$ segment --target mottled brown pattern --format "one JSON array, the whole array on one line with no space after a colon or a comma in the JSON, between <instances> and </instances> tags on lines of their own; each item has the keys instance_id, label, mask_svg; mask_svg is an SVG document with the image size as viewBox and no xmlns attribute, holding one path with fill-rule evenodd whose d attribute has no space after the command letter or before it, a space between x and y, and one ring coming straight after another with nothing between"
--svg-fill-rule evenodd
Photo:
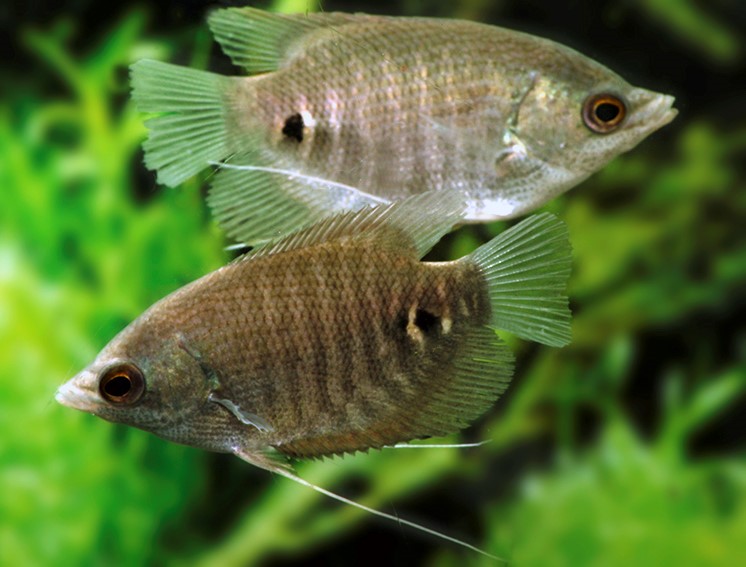
<instances>
[{"instance_id":1,"label":"mottled brown pattern","mask_svg":"<svg viewBox=\"0 0 746 567\"><path fill-rule=\"evenodd\" d=\"M184 340L201 355L203 363L214 370L220 383L219 394L267 421L274 429L264 441L293 456L354 450L437 433L411 429L418 426L417 409L430 382L447 379L450 373L449 361L457 351L465 328L486 323L490 316L487 295L476 269L465 263L422 264L410 253L382 248L378 243L349 241L344 244L323 244L232 264L164 302L151 323L153 329L183 328ZM422 344L412 340L405 330L411 306L440 318L445 313L452 314L453 326L446 335L440 328L427 334ZM460 315L458 305L464 299L471 307L469 316ZM401 418L403 407L412 419Z\"/></svg>"},{"instance_id":2,"label":"mottled brown pattern","mask_svg":"<svg viewBox=\"0 0 746 567\"><path fill-rule=\"evenodd\" d=\"M313 457L373 448L417 438L449 434L468 425L485 412L506 388L512 376L513 356L488 325L549 345L562 346L570 340L566 287L571 257L566 228L553 215L543 214L527 219L457 261L427 264L419 260L460 217L457 196L429 193L398 203L337 215L261 247L255 252L184 287L155 304L109 342L92 363L58 390L59 402L112 421L137 426L171 440L211 450L232 452L259 466L278 471L283 465L276 456ZM137 399L127 399L125 390L118 387L116 404L101 388L101 379L124 368L145 380L134 389Z\"/></svg>"}]
</instances>

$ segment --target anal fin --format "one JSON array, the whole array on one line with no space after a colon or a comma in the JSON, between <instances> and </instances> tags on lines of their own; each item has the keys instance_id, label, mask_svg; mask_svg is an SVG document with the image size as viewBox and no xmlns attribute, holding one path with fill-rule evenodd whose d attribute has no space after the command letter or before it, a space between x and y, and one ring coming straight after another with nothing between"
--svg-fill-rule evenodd
<instances>
[{"instance_id":1,"label":"anal fin","mask_svg":"<svg viewBox=\"0 0 746 567\"><path fill-rule=\"evenodd\" d=\"M328 180L301 173L290 166L285 166L264 157L259 151L234 157L227 163L213 163L220 168L212 183L208 199L208 203L219 223L228 235L240 242L254 246L283 235L341 211L361 209L365 206L386 203L384 199L367 194L354 188Z\"/></svg>"}]
</instances>

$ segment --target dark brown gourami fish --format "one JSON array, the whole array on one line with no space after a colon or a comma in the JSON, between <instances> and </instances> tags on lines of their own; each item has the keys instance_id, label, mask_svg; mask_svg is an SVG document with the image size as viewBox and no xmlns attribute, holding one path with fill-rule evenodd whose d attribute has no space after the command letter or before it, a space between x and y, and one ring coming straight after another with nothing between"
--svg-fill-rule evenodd
<instances>
[{"instance_id":1,"label":"dark brown gourami fish","mask_svg":"<svg viewBox=\"0 0 746 567\"><path fill-rule=\"evenodd\" d=\"M155 304L111 341L90 366L58 389L58 402L112 421L139 427L173 441L215 451L230 452L251 463L308 485L288 469L287 458L319 457L381 447L412 439L445 435L465 427L489 408L506 388L512 375L512 356L493 328L556 347L569 343L569 308L565 292L571 257L565 226L549 213L529 218L458 261L424 263L419 260L462 217L464 205L457 196L427 193L398 203L339 214L274 242L190 284Z\"/></svg>"},{"instance_id":2,"label":"dark brown gourami fish","mask_svg":"<svg viewBox=\"0 0 746 567\"><path fill-rule=\"evenodd\" d=\"M140 110L157 115L146 122L151 134L145 145L146 164L157 171L159 182L174 186L214 162L223 168L213 180L209 203L228 235L247 243L260 242L337 211L388 202L432 190L458 192L466 202L465 222L481 222L523 215L574 186L674 118L673 97L634 87L605 67L567 47L528 34L468 21L336 13L283 15L245 7L214 11L208 25L226 53L252 76L230 77L144 59L132 66L133 96Z\"/></svg>"}]
</instances>

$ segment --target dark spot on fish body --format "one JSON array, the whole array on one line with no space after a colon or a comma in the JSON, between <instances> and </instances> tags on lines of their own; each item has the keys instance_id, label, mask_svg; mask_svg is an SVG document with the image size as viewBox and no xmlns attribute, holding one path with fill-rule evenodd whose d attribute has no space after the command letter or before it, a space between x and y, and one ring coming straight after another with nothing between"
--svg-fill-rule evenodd
<instances>
[{"instance_id":1,"label":"dark spot on fish body","mask_svg":"<svg viewBox=\"0 0 746 567\"><path fill-rule=\"evenodd\" d=\"M424 309L415 309L413 315L408 312L403 312L399 317L397 321L397 326L401 332L408 333L412 331L412 325L418 329L425 336L432 336L437 335L441 327L441 318L438 316Z\"/></svg>"},{"instance_id":2,"label":"dark spot on fish body","mask_svg":"<svg viewBox=\"0 0 746 567\"><path fill-rule=\"evenodd\" d=\"M427 336L434 334L441 328L441 318L423 309L416 309L414 324Z\"/></svg>"},{"instance_id":3,"label":"dark spot on fish body","mask_svg":"<svg viewBox=\"0 0 746 567\"><path fill-rule=\"evenodd\" d=\"M287 118L282 129L282 134L287 138L295 140L299 143L303 141L304 129L304 123L303 118L300 113L296 113Z\"/></svg>"}]
</instances>

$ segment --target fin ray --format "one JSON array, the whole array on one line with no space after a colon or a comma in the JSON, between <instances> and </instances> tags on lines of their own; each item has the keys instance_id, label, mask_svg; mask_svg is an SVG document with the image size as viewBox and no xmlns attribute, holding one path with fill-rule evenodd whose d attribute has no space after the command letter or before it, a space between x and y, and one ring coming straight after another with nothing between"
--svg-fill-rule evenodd
<instances>
[{"instance_id":1,"label":"fin ray","mask_svg":"<svg viewBox=\"0 0 746 567\"><path fill-rule=\"evenodd\" d=\"M566 291L571 265L572 255L566 225L548 212L528 218L504 232L465 258L476 263L483 272L487 282L492 310L492 324L499 329L511 332L521 337L552 346L563 346L569 343L571 338L570 323L571 316Z\"/></svg>"},{"instance_id":2,"label":"fin ray","mask_svg":"<svg viewBox=\"0 0 746 567\"><path fill-rule=\"evenodd\" d=\"M302 48L310 33L320 29L343 25L369 16L341 13L277 14L249 7L218 9L208 16L208 24L216 40L235 65L242 67L251 74L276 70Z\"/></svg>"},{"instance_id":3,"label":"fin ray","mask_svg":"<svg viewBox=\"0 0 746 567\"><path fill-rule=\"evenodd\" d=\"M419 259L423 256L448 232L463 218L465 204L461 196L452 192L428 192L391 204L366 207L358 211L346 211L323 219L317 223L294 232L247 254L244 258L269 255L321 243L340 238L374 238L398 248L411 247Z\"/></svg>"},{"instance_id":4,"label":"fin ray","mask_svg":"<svg viewBox=\"0 0 746 567\"><path fill-rule=\"evenodd\" d=\"M369 513L428 534L443 540L451 542L476 552L493 560L504 561L503 559L493 555L469 543L419 524L381 511L347 498L307 481L290 471L285 469L279 469L274 472L297 483L307 487L326 496L343 503L357 508Z\"/></svg>"},{"instance_id":5,"label":"fin ray","mask_svg":"<svg viewBox=\"0 0 746 567\"><path fill-rule=\"evenodd\" d=\"M405 443L398 443L394 445L389 445L382 447L388 449L452 449L475 448L489 443L492 440L489 439L478 442L468 443L453 443L439 444L423 443L419 444Z\"/></svg>"},{"instance_id":6,"label":"fin ray","mask_svg":"<svg viewBox=\"0 0 746 567\"><path fill-rule=\"evenodd\" d=\"M158 114L145 122L150 134L144 145L146 167L157 171L158 182L170 186L175 186L206 167L209 161L225 159L232 152L237 141L227 122L227 108L225 97L238 79L152 60L145 59L131 65L132 96L138 108L142 112Z\"/></svg>"},{"instance_id":7,"label":"fin ray","mask_svg":"<svg viewBox=\"0 0 746 567\"><path fill-rule=\"evenodd\" d=\"M385 202L379 198L338 183L308 176L289 168L283 168L278 164L266 165L269 161L257 151L236 156L230 163L223 164L213 163L220 168L213 181L207 198L214 215L227 234L238 241L251 245L257 245L338 212L349 210L358 210L365 206Z\"/></svg>"}]
</instances>

